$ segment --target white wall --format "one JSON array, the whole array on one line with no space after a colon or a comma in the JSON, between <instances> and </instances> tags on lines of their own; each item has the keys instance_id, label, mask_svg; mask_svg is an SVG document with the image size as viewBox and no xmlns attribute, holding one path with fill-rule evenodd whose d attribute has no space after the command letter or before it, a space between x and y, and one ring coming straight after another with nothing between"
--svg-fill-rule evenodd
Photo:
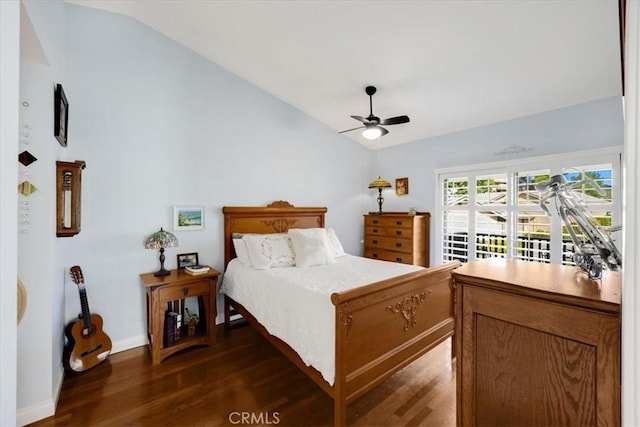
<instances>
[{"instance_id":1,"label":"white wall","mask_svg":"<svg viewBox=\"0 0 640 427\"><path fill-rule=\"evenodd\" d=\"M36 43L44 55L44 60L36 64L26 61L34 58L21 58L20 93L20 132L25 131L24 126L29 126L29 138L20 137L29 144L17 143L19 152L26 149L39 160L26 167L18 166L18 181L27 179L38 188L30 197L18 196L18 212L20 222L28 220L29 224L18 224L18 275L24 283L28 293L28 304L22 321L18 328L17 397L17 424L25 424L50 415L54 412L63 377L62 363L64 294L63 289L63 272L55 267L56 242L55 235L55 160L60 159L63 151L53 135L53 96L55 83L64 83L64 53L65 6L62 1L37 2L24 2L25 23L32 25L37 41L21 39L21 43ZM23 201L29 201L29 211L24 210ZM28 102L28 107L23 106L21 102ZM28 218L22 217L26 213L30 214Z\"/></svg>"},{"instance_id":2,"label":"white wall","mask_svg":"<svg viewBox=\"0 0 640 427\"><path fill-rule=\"evenodd\" d=\"M640 141L640 1L627 1L627 8L625 70L625 151L624 155L625 193L623 220L623 230L625 237L625 245L623 249L624 271L623 279L622 312L622 426L640 426L640 420L640 348L640 336L638 332L638 325L640 321L640 292L638 288L638 265L640 265L640 253L639 249L640 233L640 174L638 170L640 166L640 151L638 147Z\"/></svg>"},{"instance_id":3,"label":"white wall","mask_svg":"<svg viewBox=\"0 0 640 427\"><path fill-rule=\"evenodd\" d=\"M409 177L409 195L397 196L392 189L382 192L385 198L384 211L407 211L411 206L435 214L436 188L436 177L434 171L439 168L508 160L574 151L580 151L610 146L622 146L624 126L620 97L611 97L592 102L498 123L375 151L373 161L375 172L393 183L400 177ZM513 145L531 149L518 154L499 154ZM431 244L431 260L439 259L434 254L436 245ZM435 216L431 222L435 227Z\"/></svg>"},{"instance_id":4,"label":"white wall","mask_svg":"<svg viewBox=\"0 0 640 427\"><path fill-rule=\"evenodd\" d=\"M16 424L16 388L17 380L16 369L17 357L16 296L17 258L17 235L16 230L17 212L16 208L17 164L15 160L18 154L16 141L18 140L19 64L20 6L18 1L0 1L0 94L0 163L0 195L11 194L13 197L3 197L0 206L0 292L0 378L0 426L11 426Z\"/></svg>"}]
</instances>

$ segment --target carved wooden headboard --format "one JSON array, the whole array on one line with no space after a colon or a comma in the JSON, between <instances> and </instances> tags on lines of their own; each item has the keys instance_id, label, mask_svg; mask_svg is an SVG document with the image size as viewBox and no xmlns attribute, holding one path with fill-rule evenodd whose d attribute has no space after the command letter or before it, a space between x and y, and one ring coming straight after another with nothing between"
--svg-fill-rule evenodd
<instances>
[{"instance_id":1,"label":"carved wooden headboard","mask_svg":"<svg viewBox=\"0 0 640 427\"><path fill-rule=\"evenodd\" d=\"M223 207L224 221L224 267L236 256L232 240L233 233L251 233L262 234L287 232L289 228L313 228L325 226L325 219L326 207L295 207L287 201L276 201L265 207Z\"/></svg>"}]
</instances>

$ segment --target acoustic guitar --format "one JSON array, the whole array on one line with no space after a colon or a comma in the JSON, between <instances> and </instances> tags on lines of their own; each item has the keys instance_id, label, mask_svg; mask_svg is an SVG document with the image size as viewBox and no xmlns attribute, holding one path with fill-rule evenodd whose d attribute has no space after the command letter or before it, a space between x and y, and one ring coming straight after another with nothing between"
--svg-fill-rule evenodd
<instances>
[{"instance_id":1,"label":"acoustic guitar","mask_svg":"<svg viewBox=\"0 0 640 427\"><path fill-rule=\"evenodd\" d=\"M105 360L110 353L112 348L112 343L110 339L102 330L103 324L103 320L100 315L90 313L83 274L80 266L73 266L70 270L71 276L79 291L82 313L79 320L70 323L66 328L65 333L69 341L65 351L63 361L68 369L78 372L84 371L94 367Z\"/></svg>"}]
</instances>

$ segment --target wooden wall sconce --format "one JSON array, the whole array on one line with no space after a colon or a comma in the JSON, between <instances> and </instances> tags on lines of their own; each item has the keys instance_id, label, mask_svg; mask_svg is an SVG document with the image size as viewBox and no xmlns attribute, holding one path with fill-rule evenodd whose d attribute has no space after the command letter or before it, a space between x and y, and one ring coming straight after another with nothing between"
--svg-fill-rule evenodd
<instances>
[{"instance_id":1,"label":"wooden wall sconce","mask_svg":"<svg viewBox=\"0 0 640 427\"><path fill-rule=\"evenodd\" d=\"M81 229L81 177L82 171L86 166L85 161L66 162L60 161L56 161L56 196L57 200L56 219L56 235L59 237L70 237L79 233Z\"/></svg>"}]
</instances>

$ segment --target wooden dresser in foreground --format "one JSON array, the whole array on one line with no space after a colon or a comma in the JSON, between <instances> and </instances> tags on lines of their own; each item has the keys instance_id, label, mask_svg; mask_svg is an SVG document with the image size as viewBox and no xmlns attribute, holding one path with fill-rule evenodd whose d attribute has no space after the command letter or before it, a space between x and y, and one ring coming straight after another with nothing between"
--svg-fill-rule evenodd
<instances>
[{"instance_id":1,"label":"wooden dresser in foreground","mask_svg":"<svg viewBox=\"0 0 640 427\"><path fill-rule=\"evenodd\" d=\"M621 384L620 349L621 321L620 316L621 278L619 273L605 272L601 281L589 280L584 272L575 267L502 259L489 259L466 264L453 272L456 294L457 426L578 425L619 426L621 421Z\"/></svg>"},{"instance_id":2,"label":"wooden dresser in foreground","mask_svg":"<svg viewBox=\"0 0 640 427\"><path fill-rule=\"evenodd\" d=\"M406 213L371 213L364 216L364 256L370 258L429 267L429 235L430 213L420 213L416 215L410 215Z\"/></svg>"},{"instance_id":3,"label":"wooden dresser in foreground","mask_svg":"<svg viewBox=\"0 0 640 427\"><path fill-rule=\"evenodd\" d=\"M156 276L152 273L140 274L146 292L147 300L147 327L150 351L153 365L159 364L162 360L180 350L197 345L211 345L216 343L216 303L217 281L220 273L212 268L206 273L197 275L190 275L183 269L171 270L171 274L164 276ZM192 297L197 297L199 322L190 336L186 318L180 330L179 339L172 334L172 340L167 339L166 312L174 312L183 316L185 308L185 300Z\"/></svg>"}]
</instances>

